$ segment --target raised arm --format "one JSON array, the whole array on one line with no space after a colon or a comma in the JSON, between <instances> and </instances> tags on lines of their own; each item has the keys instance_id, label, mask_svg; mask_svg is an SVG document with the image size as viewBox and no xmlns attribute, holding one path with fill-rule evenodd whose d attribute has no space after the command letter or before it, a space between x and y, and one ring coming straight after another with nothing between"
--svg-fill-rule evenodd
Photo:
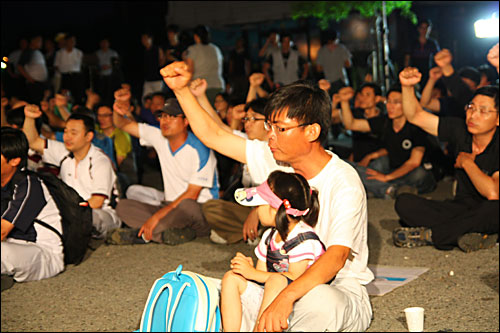
<instances>
[{"instance_id":1,"label":"raised arm","mask_svg":"<svg viewBox=\"0 0 500 333\"><path fill-rule=\"evenodd\" d=\"M242 163L246 163L246 141L242 138L233 134L229 133L219 126L205 110L200 105L197 100L188 87L188 83L190 82L192 75L188 70L188 65L184 62L173 62L159 71L163 77L165 82L174 92L189 122L190 126L194 133L206 146L215 150L222 154L238 161Z\"/></svg>"},{"instance_id":2,"label":"raised arm","mask_svg":"<svg viewBox=\"0 0 500 333\"><path fill-rule=\"evenodd\" d=\"M257 96L260 97L266 97L269 95L268 94L261 86L266 76L262 73L253 73L249 78L249 92L248 90L246 101L247 103L257 98Z\"/></svg>"},{"instance_id":3,"label":"raised arm","mask_svg":"<svg viewBox=\"0 0 500 333\"><path fill-rule=\"evenodd\" d=\"M134 119L131 110L130 102L131 94L129 90L123 88L116 91L114 95L115 99L113 106L113 122L115 126L123 130L129 134L133 136L138 138L140 137L138 124Z\"/></svg>"},{"instance_id":4,"label":"raised arm","mask_svg":"<svg viewBox=\"0 0 500 333\"><path fill-rule=\"evenodd\" d=\"M489 51L487 55L487 59L490 64L496 68L498 74L499 72L499 43L498 43L492 47Z\"/></svg>"},{"instance_id":5,"label":"raised arm","mask_svg":"<svg viewBox=\"0 0 500 333\"><path fill-rule=\"evenodd\" d=\"M439 117L433 114L427 112L422 108L415 95L414 87L421 79L421 74L417 68L408 67L401 71L399 76L402 87L402 99L403 113L409 122L421 128L428 133L437 137L438 131Z\"/></svg>"},{"instance_id":6,"label":"raised arm","mask_svg":"<svg viewBox=\"0 0 500 333\"><path fill-rule=\"evenodd\" d=\"M442 71L439 67L435 67L429 70L429 78L422 92L422 95L420 101L421 106L428 109L433 112L440 112L440 103L438 98L432 98L432 92L436 82L442 77Z\"/></svg>"},{"instance_id":7,"label":"raised arm","mask_svg":"<svg viewBox=\"0 0 500 333\"><path fill-rule=\"evenodd\" d=\"M353 88L349 87L344 87L339 90L338 95L340 100L341 108L341 119L343 124L346 129L355 131L364 132L370 132L371 129L367 120L365 119L356 119L353 117L351 109L349 103L350 99L354 96L354 92Z\"/></svg>"},{"instance_id":8,"label":"raised arm","mask_svg":"<svg viewBox=\"0 0 500 333\"><path fill-rule=\"evenodd\" d=\"M37 152L42 155L45 147L45 140L40 137L37 131L35 124L35 119L41 116L42 113L37 105L26 105L24 109L25 117L23 128L23 132L24 132L27 138L29 143L29 147Z\"/></svg>"}]
</instances>

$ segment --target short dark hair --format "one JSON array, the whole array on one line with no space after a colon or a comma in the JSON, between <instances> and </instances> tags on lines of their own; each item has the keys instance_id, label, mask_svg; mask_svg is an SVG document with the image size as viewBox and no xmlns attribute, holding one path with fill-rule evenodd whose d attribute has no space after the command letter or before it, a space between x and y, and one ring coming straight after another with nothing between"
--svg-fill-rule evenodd
<instances>
[{"instance_id":1,"label":"short dark hair","mask_svg":"<svg viewBox=\"0 0 500 333\"><path fill-rule=\"evenodd\" d=\"M159 96L163 98L165 101L167 98L167 96L162 92L155 92L153 93L152 93L150 97L151 97L152 100L153 98L154 97Z\"/></svg>"},{"instance_id":2,"label":"short dark hair","mask_svg":"<svg viewBox=\"0 0 500 333\"><path fill-rule=\"evenodd\" d=\"M245 102L246 96L245 96L241 94L230 94L227 101L229 107L233 107L241 104L245 104Z\"/></svg>"},{"instance_id":3,"label":"short dark hair","mask_svg":"<svg viewBox=\"0 0 500 333\"><path fill-rule=\"evenodd\" d=\"M167 32L171 31L175 33L178 33L180 30L178 25L174 24L169 24L167 27Z\"/></svg>"},{"instance_id":4,"label":"short dark hair","mask_svg":"<svg viewBox=\"0 0 500 333\"><path fill-rule=\"evenodd\" d=\"M25 135L21 130L10 127L3 126L1 129L1 153L7 161L8 161L14 158L21 158L21 161L19 165L20 168L24 168L27 164L29 145L28 141Z\"/></svg>"},{"instance_id":5,"label":"short dark hair","mask_svg":"<svg viewBox=\"0 0 500 333\"><path fill-rule=\"evenodd\" d=\"M479 88L475 91L471 99L472 100L475 96L480 95L482 95L490 97L494 99L495 107L496 111L499 111L499 87L496 85L490 85Z\"/></svg>"},{"instance_id":6,"label":"short dark hair","mask_svg":"<svg viewBox=\"0 0 500 333\"><path fill-rule=\"evenodd\" d=\"M194 34L195 34L200 37L202 44L208 44L210 40L209 39L209 32L208 28L204 25L197 25L194 30Z\"/></svg>"},{"instance_id":7,"label":"short dark hair","mask_svg":"<svg viewBox=\"0 0 500 333\"><path fill-rule=\"evenodd\" d=\"M400 83L398 82L396 83L394 83L389 89L386 95L387 98L391 92L395 92L402 93L402 87Z\"/></svg>"},{"instance_id":8,"label":"short dark hair","mask_svg":"<svg viewBox=\"0 0 500 333\"><path fill-rule=\"evenodd\" d=\"M483 64L478 67L477 68L481 75L485 75L487 79L490 83L494 83L497 80L498 76L497 72L495 70L491 65L487 64Z\"/></svg>"},{"instance_id":9,"label":"short dark hair","mask_svg":"<svg viewBox=\"0 0 500 333\"><path fill-rule=\"evenodd\" d=\"M95 116L92 111L84 107L79 107L68 117L67 121L72 120L82 120L84 123L84 125L86 133L90 132L94 133L95 131Z\"/></svg>"},{"instance_id":10,"label":"short dark hair","mask_svg":"<svg viewBox=\"0 0 500 333\"><path fill-rule=\"evenodd\" d=\"M382 91L379 85L376 84L372 82L365 82L360 86L359 91L361 92L365 87L369 87L373 89L376 96L382 96Z\"/></svg>"},{"instance_id":11,"label":"short dark hair","mask_svg":"<svg viewBox=\"0 0 500 333\"><path fill-rule=\"evenodd\" d=\"M246 103L244 110L247 111L250 109L259 114L266 116L265 109L268 99L266 98L258 98Z\"/></svg>"},{"instance_id":12,"label":"short dark hair","mask_svg":"<svg viewBox=\"0 0 500 333\"><path fill-rule=\"evenodd\" d=\"M288 85L284 86L270 95L269 100L266 104L265 110L266 118L268 119L286 110L288 119L295 119L306 124L319 124L321 128L321 132L318 139L321 142L326 139L331 122L331 101L327 93L314 84L308 81L300 80Z\"/></svg>"},{"instance_id":13,"label":"short dark hair","mask_svg":"<svg viewBox=\"0 0 500 333\"><path fill-rule=\"evenodd\" d=\"M24 124L25 119L25 115L24 110L25 106L23 104L23 106L8 110L6 110L6 120L9 125L15 125L17 128L22 129ZM40 133L41 127L43 122L41 117L35 119L35 126L38 132Z\"/></svg>"},{"instance_id":14,"label":"short dark hair","mask_svg":"<svg viewBox=\"0 0 500 333\"><path fill-rule=\"evenodd\" d=\"M335 41L337 38L338 34L336 30L329 30L327 31L323 31L320 33L321 39L321 44L325 44L329 41Z\"/></svg>"},{"instance_id":15,"label":"short dark hair","mask_svg":"<svg viewBox=\"0 0 500 333\"><path fill-rule=\"evenodd\" d=\"M477 85L480 83L481 79L481 73L475 68L471 66L465 66L460 69L457 74L461 77L466 78L471 80Z\"/></svg>"},{"instance_id":16,"label":"short dark hair","mask_svg":"<svg viewBox=\"0 0 500 333\"><path fill-rule=\"evenodd\" d=\"M417 26L422 25L420 24L425 23L430 27L432 27L432 23L431 19L426 18L422 18L418 20Z\"/></svg>"}]
</instances>

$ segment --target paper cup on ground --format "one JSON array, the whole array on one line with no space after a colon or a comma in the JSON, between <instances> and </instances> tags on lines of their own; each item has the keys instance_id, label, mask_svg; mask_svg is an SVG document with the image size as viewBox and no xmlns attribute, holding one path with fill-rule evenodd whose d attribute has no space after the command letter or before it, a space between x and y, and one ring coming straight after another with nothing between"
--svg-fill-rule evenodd
<instances>
[{"instance_id":1,"label":"paper cup on ground","mask_svg":"<svg viewBox=\"0 0 500 333\"><path fill-rule=\"evenodd\" d=\"M409 307L404 310L406 317L409 332L423 332L424 330L424 308L420 307Z\"/></svg>"}]
</instances>

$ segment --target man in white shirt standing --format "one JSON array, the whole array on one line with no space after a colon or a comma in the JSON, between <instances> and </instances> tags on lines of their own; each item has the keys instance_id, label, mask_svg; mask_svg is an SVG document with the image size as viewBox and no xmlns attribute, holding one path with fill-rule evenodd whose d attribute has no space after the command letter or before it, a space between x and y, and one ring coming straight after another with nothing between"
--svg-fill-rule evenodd
<instances>
[{"instance_id":1,"label":"man in white shirt standing","mask_svg":"<svg viewBox=\"0 0 500 333\"><path fill-rule=\"evenodd\" d=\"M65 38L65 47L57 51L55 58L54 65L57 71L61 73L61 89L69 89L74 99L74 104L81 104L84 93L84 87L83 76L81 71L83 55L82 51L76 48L76 38L72 35L67 35Z\"/></svg>"},{"instance_id":2,"label":"man in white shirt standing","mask_svg":"<svg viewBox=\"0 0 500 333\"><path fill-rule=\"evenodd\" d=\"M48 71L46 66L45 59L40 49L42 46L43 40L41 36L33 36L30 40L29 48L22 53L17 66L19 72L26 80L26 87L28 95L28 102L38 104L43 98L45 88L48 75Z\"/></svg>"},{"instance_id":3,"label":"man in white shirt standing","mask_svg":"<svg viewBox=\"0 0 500 333\"><path fill-rule=\"evenodd\" d=\"M327 94L318 87L305 83L293 83L281 88L271 95L266 107L268 136L268 142L246 140L222 129L198 103L188 87L191 75L186 64L182 62L175 62L160 70L166 84L173 90L195 134L208 146L231 158L247 164L253 180L263 182L272 171L279 169L300 173L319 191L320 213L315 231L328 249L304 274L286 287L263 313L256 331L280 331L287 329L294 331L364 331L370 326L372 310L365 285L375 278L367 266L368 259L366 195L361 180L353 168L334 154L322 148L321 143L327 134L331 119L331 102Z\"/></svg>"},{"instance_id":4,"label":"man in white shirt standing","mask_svg":"<svg viewBox=\"0 0 500 333\"><path fill-rule=\"evenodd\" d=\"M93 219L93 238L103 239L112 230L120 227L121 222L115 211L110 205L111 198L116 180L116 175L111 161L105 153L91 143L94 136L94 120L87 114L75 112L67 120L63 138L64 143L48 139L43 139L39 136L35 127L34 120L42 115L37 105L27 105L25 109L25 120L23 129L28 139L30 147L41 154L44 162L61 167L59 177L68 185L75 189L82 198L86 201L92 209Z\"/></svg>"}]
</instances>

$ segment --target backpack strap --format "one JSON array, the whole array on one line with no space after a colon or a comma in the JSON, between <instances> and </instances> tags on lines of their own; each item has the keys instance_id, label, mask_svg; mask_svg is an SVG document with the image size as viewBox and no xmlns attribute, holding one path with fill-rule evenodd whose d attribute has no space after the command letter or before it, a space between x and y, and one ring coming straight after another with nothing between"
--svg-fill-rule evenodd
<instances>
[{"instance_id":1,"label":"backpack strap","mask_svg":"<svg viewBox=\"0 0 500 333\"><path fill-rule=\"evenodd\" d=\"M286 252L287 253L294 248L303 242L310 239L316 240L320 242L324 250L326 251L325 245L323 243L319 238L316 233L312 232L313 231L309 231L307 232L301 233L299 234L295 237L289 240L287 240L283 246L283 248Z\"/></svg>"},{"instance_id":2,"label":"backpack strap","mask_svg":"<svg viewBox=\"0 0 500 333\"><path fill-rule=\"evenodd\" d=\"M64 240L62 234L56 229L52 226L48 224L47 223L37 219L36 219L33 221L41 225L57 234L61 240L64 248Z\"/></svg>"}]
</instances>

